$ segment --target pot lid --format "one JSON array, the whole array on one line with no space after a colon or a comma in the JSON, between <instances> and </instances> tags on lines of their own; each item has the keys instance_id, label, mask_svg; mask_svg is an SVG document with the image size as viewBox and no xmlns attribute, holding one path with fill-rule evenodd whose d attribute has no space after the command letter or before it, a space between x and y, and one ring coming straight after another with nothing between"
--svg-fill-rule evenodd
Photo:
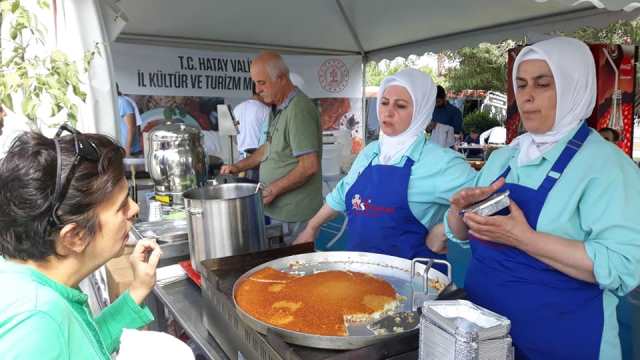
<instances>
[{"instance_id":1,"label":"pot lid","mask_svg":"<svg viewBox=\"0 0 640 360\"><path fill-rule=\"evenodd\" d=\"M171 121L167 121L152 129L149 136L153 140L171 140L184 139L198 137L202 136L201 130L193 126L182 123L178 123Z\"/></svg>"}]
</instances>

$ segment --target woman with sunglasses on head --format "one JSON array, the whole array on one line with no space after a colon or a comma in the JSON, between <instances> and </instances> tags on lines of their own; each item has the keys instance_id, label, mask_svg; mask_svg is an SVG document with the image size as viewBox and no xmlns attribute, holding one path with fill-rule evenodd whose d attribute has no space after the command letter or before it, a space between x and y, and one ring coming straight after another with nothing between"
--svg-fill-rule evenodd
<instances>
[{"instance_id":1,"label":"woman with sunglasses on head","mask_svg":"<svg viewBox=\"0 0 640 360\"><path fill-rule=\"evenodd\" d=\"M616 316L617 295L627 294L640 283L640 223L637 218L640 211L640 173L630 159L587 126L586 120L592 113L596 100L596 71L592 54L585 44L575 39L561 37L540 42L524 48L514 62L512 79L518 108L525 128L528 132L515 139L511 146L495 151L476 178L475 188L461 190L452 197L445 225L450 237L470 241L472 255L464 288L472 301L511 319L511 333L516 351L516 359L621 359L621 353ZM494 216L482 216L471 213L460 214L460 210L494 193L507 191L511 200L508 211Z\"/></svg>"},{"instance_id":2,"label":"woman with sunglasses on head","mask_svg":"<svg viewBox=\"0 0 640 360\"><path fill-rule=\"evenodd\" d=\"M142 303L155 284L155 271L161 252L155 241L143 240L137 244L130 258L134 279L130 288L95 318L91 315L85 294L78 289L79 282L108 261L122 253L138 206L129 197L123 166L123 149L105 136L79 133L67 127L74 134L51 139L36 133L24 133L15 140L5 158L0 161L0 289L0 357L4 359L108 359L118 346L123 328L140 328L153 320L152 314ZM144 255L152 251L146 263Z\"/></svg>"}]
</instances>

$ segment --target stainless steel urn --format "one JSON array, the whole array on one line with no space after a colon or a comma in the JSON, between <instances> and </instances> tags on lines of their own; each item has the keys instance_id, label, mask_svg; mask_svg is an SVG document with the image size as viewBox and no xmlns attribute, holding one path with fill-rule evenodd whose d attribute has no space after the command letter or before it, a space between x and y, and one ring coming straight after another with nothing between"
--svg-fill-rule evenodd
<instances>
[{"instance_id":1,"label":"stainless steel urn","mask_svg":"<svg viewBox=\"0 0 640 360\"><path fill-rule=\"evenodd\" d=\"M182 193L206 183L207 175L207 159L203 145L203 135L200 129L184 124L169 121L155 127L149 134L148 144L149 148L146 152L146 163L149 174L154 182L156 194L173 196L174 202L182 203Z\"/></svg>"},{"instance_id":2,"label":"stainless steel urn","mask_svg":"<svg viewBox=\"0 0 640 360\"><path fill-rule=\"evenodd\" d=\"M194 269L200 272L200 261L207 259L243 254L268 249L269 244L266 238L261 188L258 184L248 183L229 183L193 189L184 193L184 200L185 208L188 213L188 231L191 262Z\"/></svg>"}]
</instances>

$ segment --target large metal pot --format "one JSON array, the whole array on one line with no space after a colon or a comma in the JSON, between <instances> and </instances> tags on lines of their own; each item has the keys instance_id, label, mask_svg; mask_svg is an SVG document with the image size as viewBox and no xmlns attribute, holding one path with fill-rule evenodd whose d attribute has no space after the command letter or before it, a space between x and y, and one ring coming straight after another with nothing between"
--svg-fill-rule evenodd
<instances>
[{"instance_id":1,"label":"large metal pot","mask_svg":"<svg viewBox=\"0 0 640 360\"><path fill-rule=\"evenodd\" d=\"M223 175L219 175L211 179L207 180L208 186L215 186L223 184L238 183L259 184L259 180L250 179L245 177L241 177L234 175L228 174Z\"/></svg>"},{"instance_id":2,"label":"large metal pot","mask_svg":"<svg viewBox=\"0 0 640 360\"><path fill-rule=\"evenodd\" d=\"M203 187L190 190L183 194L185 208L188 213L188 233L192 268L201 271L200 261L207 259L236 255L268 249L268 242L265 235L265 227L261 189L258 184L242 183L230 183L213 186Z\"/></svg>"},{"instance_id":3,"label":"large metal pot","mask_svg":"<svg viewBox=\"0 0 640 360\"><path fill-rule=\"evenodd\" d=\"M207 158L202 144L203 135L200 129L181 123L167 122L154 128L149 135L149 148L146 154L146 160L148 171L155 185L155 193L163 195L171 195L181 203L181 196L183 192L203 185L207 178Z\"/></svg>"}]
</instances>

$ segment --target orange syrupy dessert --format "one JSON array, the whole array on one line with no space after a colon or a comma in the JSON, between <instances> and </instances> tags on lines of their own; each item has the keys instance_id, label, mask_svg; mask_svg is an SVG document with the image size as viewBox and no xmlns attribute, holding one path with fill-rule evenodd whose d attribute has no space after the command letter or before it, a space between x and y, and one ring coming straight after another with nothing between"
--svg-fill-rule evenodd
<instances>
[{"instance_id":1,"label":"orange syrupy dessert","mask_svg":"<svg viewBox=\"0 0 640 360\"><path fill-rule=\"evenodd\" d=\"M364 273L348 271L326 271L304 276L297 276L270 268L264 268L254 273L239 285L235 294L236 301L242 309L256 319L286 329L310 334L340 336L347 335L346 322L368 322L396 308L401 298L387 281Z\"/></svg>"}]
</instances>

